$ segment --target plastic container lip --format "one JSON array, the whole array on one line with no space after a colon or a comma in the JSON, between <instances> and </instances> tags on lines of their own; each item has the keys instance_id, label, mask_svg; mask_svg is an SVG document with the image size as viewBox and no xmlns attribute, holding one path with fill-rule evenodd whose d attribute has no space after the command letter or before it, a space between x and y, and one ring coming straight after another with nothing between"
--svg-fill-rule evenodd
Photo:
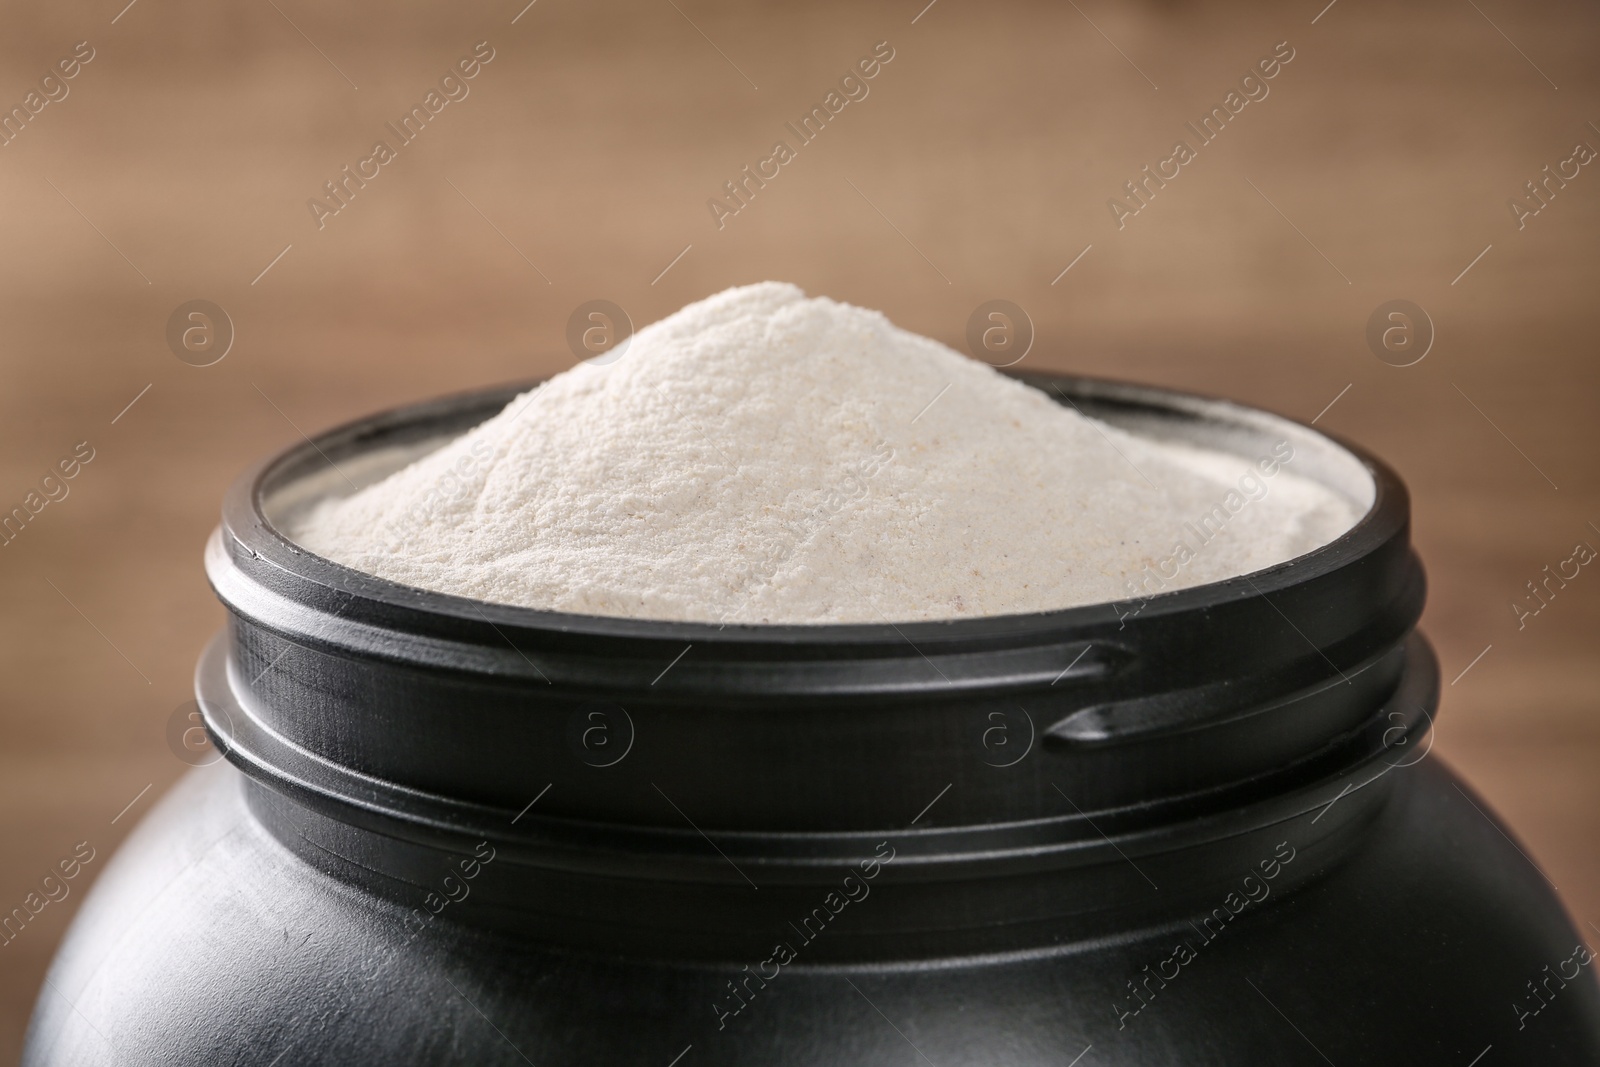
<instances>
[{"instance_id":1,"label":"plastic container lip","mask_svg":"<svg viewBox=\"0 0 1600 1067\"><path fill-rule=\"evenodd\" d=\"M537 380L465 392L387 410L344 423L258 463L234 484L225 498L223 529L230 548L298 579L393 611L514 628L518 631L706 644L847 645L977 642L1032 633L1098 629L1121 618L1126 599L1047 611L934 620L895 620L879 623L718 623L579 614L484 601L400 584L332 561L300 546L283 530L283 521L304 501L343 484L353 461L365 485L486 420ZM1224 399L1134 383L1049 373L1014 373L1017 378L1089 415L1140 432L1253 456L1238 446L1289 437L1297 449L1310 448L1322 482L1367 507L1353 526L1335 539L1302 555L1244 575L1139 598L1141 619L1205 610L1212 605L1280 590L1328 574L1384 545L1408 519L1409 499L1402 480L1388 465L1358 445L1290 418ZM393 461L374 470L358 464L381 449L398 450Z\"/></svg>"}]
</instances>

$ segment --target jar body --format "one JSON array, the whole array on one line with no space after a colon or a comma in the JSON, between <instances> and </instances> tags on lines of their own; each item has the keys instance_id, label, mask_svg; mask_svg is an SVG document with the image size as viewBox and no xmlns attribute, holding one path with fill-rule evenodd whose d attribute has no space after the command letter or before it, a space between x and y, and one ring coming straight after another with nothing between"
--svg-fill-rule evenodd
<instances>
[{"instance_id":1,"label":"jar body","mask_svg":"<svg viewBox=\"0 0 1600 1067\"><path fill-rule=\"evenodd\" d=\"M671 960L633 951L622 940L609 951L575 951L482 928L474 921L471 883L493 876L493 859L476 866L463 894L436 914L372 895L303 861L260 822L247 795L260 788L225 763L192 772L143 822L92 889L40 996L24 1057L27 1067L132 1063L270 1065L637 1063L808 1065L923 1063L1057 1067L1077 1061L1100 1064L1466 1063L1491 1046L1498 1062L1581 1065L1600 1062L1600 998L1586 950L1543 878L1435 759L1386 774L1384 802L1332 860L1295 845L1315 835L1315 810L1271 828L1272 848L1239 871L1239 891L1153 929L1121 929L1001 955L970 954L865 965L808 962L806 935L828 932L796 928L793 959ZM1272 891L1297 864L1317 866L1293 890ZM868 895L848 906L868 911L881 903Z\"/></svg>"}]
</instances>

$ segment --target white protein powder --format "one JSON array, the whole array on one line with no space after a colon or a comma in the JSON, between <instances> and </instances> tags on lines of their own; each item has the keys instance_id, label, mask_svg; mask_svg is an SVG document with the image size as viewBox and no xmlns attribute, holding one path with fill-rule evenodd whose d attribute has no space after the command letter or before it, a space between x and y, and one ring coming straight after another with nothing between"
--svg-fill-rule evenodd
<instances>
[{"instance_id":1,"label":"white protein powder","mask_svg":"<svg viewBox=\"0 0 1600 1067\"><path fill-rule=\"evenodd\" d=\"M880 313L806 295L791 284L766 283L722 291L639 331L615 363L581 364L514 400L500 414L399 471L345 498L323 498L288 525L306 550L402 584L494 602L585 614L709 622L826 623L922 620L1029 612L1129 599L1255 571L1324 545L1355 524L1366 505L1293 471L1294 448L1286 442L1262 457L1244 457L1142 438L1095 420L930 339L898 329Z\"/></svg>"}]
</instances>

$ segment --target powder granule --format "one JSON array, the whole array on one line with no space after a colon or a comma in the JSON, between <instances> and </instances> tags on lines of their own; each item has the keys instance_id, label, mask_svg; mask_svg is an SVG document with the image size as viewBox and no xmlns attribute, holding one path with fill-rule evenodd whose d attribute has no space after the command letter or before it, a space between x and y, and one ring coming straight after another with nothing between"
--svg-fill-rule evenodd
<instances>
[{"instance_id":1,"label":"powder granule","mask_svg":"<svg viewBox=\"0 0 1600 1067\"><path fill-rule=\"evenodd\" d=\"M828 623L941 619L1057 609L1198 584L1261 569L1322 545L1350 527L1363 509L1344 496L1263 456L1261 461L1144 439L1095 420L932 340L896 328L880 313L806 295L791 284L766 283L722 291L641 330L615 363L581 364L512 401L504 411L450 443L348 498L320 500L292 528L301 545L332 560L403 584L494 602L585 614L709 622ZM1187 530L1226 501L1226 522L1204 542ZM1180 539L1193 551L1173 556Z\"/></svg>"}]
</instances>

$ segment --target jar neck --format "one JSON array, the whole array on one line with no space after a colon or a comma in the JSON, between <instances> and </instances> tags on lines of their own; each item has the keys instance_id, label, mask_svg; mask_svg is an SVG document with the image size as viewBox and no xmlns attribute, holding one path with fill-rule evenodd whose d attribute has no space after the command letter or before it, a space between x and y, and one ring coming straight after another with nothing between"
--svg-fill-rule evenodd
<instances>
[{"instance_id":1,"label":"jar neck","mask_svg":"<svg viewBox=\"0 0 1600 1067\"><path fill-rule=\"evenodd\" d=\"M1399 684L1355 726L1299 762L1223 789L1196 792L1181 803L1088 813L1072 798L1066 780L1049 783L1056 802L1052 817L978 824L930 825L927 810L869 833L703 832L685 815L681 828L575 819L554 814L553 788L519 813L403 789L346 770L336 777L307 753L299 765L272 734L236 708L227 726L226 755L247 774L249 807L265 828L299 857L334 877L391 901L418 932L443 922L589 951L717 960L762 959L778 942L816 962L920 959L980 952L1027 952L1078 941L1123 935L1296 889L1354 847L1423 749L1437 695L1437 668L1424 641L1410 639ZM201 668L201 695L227 681L225 657L215 645ZM210 718L220 703L202 699Z\"/></svg>"}]
</instances>

